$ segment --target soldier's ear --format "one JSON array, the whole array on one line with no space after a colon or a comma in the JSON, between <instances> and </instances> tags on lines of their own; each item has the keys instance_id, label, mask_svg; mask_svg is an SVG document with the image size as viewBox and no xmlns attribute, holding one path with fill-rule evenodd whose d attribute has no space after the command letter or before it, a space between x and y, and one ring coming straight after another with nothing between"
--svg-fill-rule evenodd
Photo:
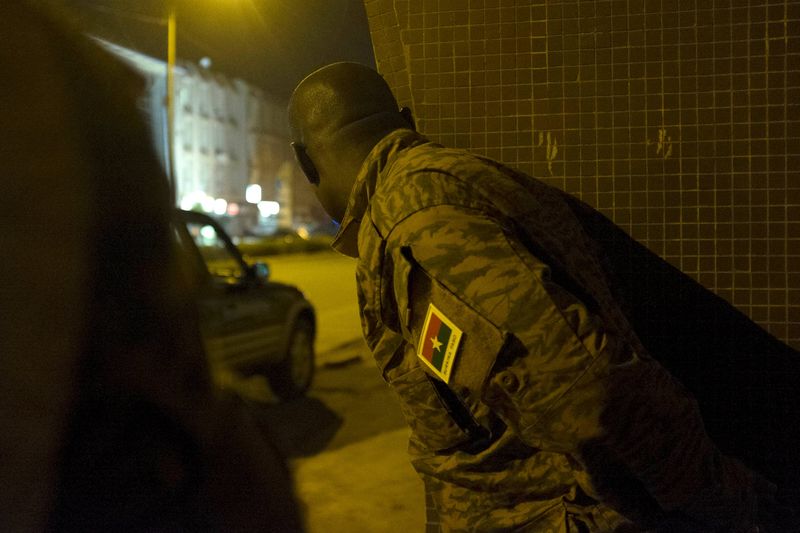
<instances>
[{"instance_id":1,"label":"soldier's ear","mask_svg":"<svg viewBox=\"0 0 800 533\"><path fill-rule=\"evenodd\" d=\"M399 112L403 118L407 121L409 125L412 130L416 131L416 126L412 111L409 107L402 107Z\"/></svg>"},{"instance_id":2,"label":"soldier's ear","mask_svg":"<svg viewBox=\"0 0 800 533\"><path fill-rule=\"evenodd\" d=\"M304 145L292 141L290 144L293 150L297 162L306 176L309 182L313 185L319 185L320 179L319 174L313 161L308 154Z\"/></svg>"}]
</instances>

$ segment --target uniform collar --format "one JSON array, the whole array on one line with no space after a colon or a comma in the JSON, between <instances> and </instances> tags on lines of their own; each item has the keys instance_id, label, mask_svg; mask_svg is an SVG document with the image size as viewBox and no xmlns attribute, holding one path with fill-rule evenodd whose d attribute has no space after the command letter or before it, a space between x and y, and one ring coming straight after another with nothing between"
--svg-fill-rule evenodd
<instances>
[{"instance_id":1,"label":"uniform collar","mask_svg":"<svg viewBox=\"0 0 800 533\"><path fill-rule=\"evenodd\" d=\"M358 233L361 220L375 191L379 176L394 160L397 153L405 149L429 141L420 134L410 129L399 129L390 133L377 143L363 162L350 194L346 210L339 229L331 246L337 251L354 258L358 258Z\"/></svg>"}]
</instances>

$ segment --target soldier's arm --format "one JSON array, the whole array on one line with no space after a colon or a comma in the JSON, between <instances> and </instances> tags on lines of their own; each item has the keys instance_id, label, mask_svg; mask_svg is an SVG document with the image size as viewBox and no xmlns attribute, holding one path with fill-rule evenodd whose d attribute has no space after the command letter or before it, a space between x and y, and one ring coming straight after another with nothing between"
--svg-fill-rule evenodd
<instances>
[{"instance_id":1,"label":"soldier's arm","mask_svg":"<svg viewBox=\"0 0 800 533\"><path fill-rule=\"evenodd\" d=\"M524 355L509 357L497 352L499 346L488 346L478 365L487 369L480 395L526 443L536 448L561 452L575 458L584 477L582 485L594 496L608 501L612 506L625 507L625 502L612 501L617 495L606 480L627 475L637 480L664 511L684 513L705 524L736 531L752 523L756 512L756 477L741 464L721 454L705 432L699 410L692 396L651 358L636 352L617 331L583 302L554 282L550 267L529 252L501 223L475 211L445 205L421 210L400 224L390 237L391 249L400 249L433 285L454 295L463 304L464 314L478 313L503 334L512 334L525 346ZM459 326L460 316L450 316L468 339L470 322ZM478 361L472 353L469 365Z\"/></svg>"}]
</instances>

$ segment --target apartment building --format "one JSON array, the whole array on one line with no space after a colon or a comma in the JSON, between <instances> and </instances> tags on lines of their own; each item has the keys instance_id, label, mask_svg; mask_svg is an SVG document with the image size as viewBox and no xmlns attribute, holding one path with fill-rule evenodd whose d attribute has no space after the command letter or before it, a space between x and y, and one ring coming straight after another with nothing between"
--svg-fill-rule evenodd
<instances>
[{"instance_id":1,"label":"apartment building","mask_svg":"<svg viewBox=\"0 0 800 533\"><path fill-rule=\"evenodd\" d=\"M257 87L214 71L208 63L196 64L179 61L174 70L174 140L169 142L167 123L165 62L103 40L97 40L100 44L135 68L146 79L147 89L140 106L151 128L155 147L174 184L176 204L187 209L199 209L213 214L224 221L231 232L238 235L269 233L278 228L293 228L314 226L323 222L312 191L296 165L289 147L285 105ZM172 146L174 168L170 172L167 154Z\"/></svg>"}]
</instances>

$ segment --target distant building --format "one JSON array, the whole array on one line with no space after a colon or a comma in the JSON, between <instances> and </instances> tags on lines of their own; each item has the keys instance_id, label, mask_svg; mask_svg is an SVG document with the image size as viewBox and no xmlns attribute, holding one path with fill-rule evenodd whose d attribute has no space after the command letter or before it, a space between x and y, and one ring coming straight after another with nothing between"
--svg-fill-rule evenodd
<instances>
[{"instance_id":1,"label":"distant building","mask_svg":"<svg viewBox=\"0 0 800 533\"><path fill-rule=\"evenodd\" d=\"M237 235L270 233L278 228L294 228L320 225L318 205L305 179L295 163L289 146L285 108L271 99L259 88L187 62L179 62L175 69L175 96L174 180L177 204L186 209L201 209L216 215L225 222L231 232ZM166 88L166 62L99 39L99 43L143 74L148 84L147 93L140 104L151 128L156 149L166 169L169 145L167 131Z\"/></svg>"}]
</instances>

